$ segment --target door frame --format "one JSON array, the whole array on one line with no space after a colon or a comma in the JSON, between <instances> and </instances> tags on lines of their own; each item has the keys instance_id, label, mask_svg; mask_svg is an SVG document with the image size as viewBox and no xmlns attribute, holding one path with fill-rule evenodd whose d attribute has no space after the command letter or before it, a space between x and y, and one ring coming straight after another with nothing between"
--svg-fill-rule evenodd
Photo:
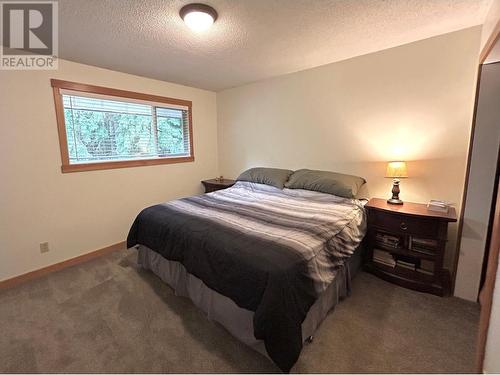
<instances>
[{"instance_id":1,"label":"door frame","mask_svg":"<svg viewBox=\"0 0 500 375\"><path fill-rule=\"evenodd\" d=\"M478 373L482 373L483 369L486 347L487 338L491 314L494 293L497 276L500 250L500 181L497 185L497 191L494 220L493 220L491 241L489 251L485 281L484 285L479 294L479 302L481 307L476 360L476 368ZM498 173L498 164L497 166L497 175Z\"/></svg>"},{"instance_id":2,"label":"door frame","mask_svg":"<svg viewBox=\"0 0 500 375\"><path fill-rule=\"evenodd\" d=\"M453 268L452 273L452 287L451 289L454 294L456 281L459 258L465 211L465 205L467 198L467 193L470 176L470 171L476 122L477 108L479 99L480 83L481 75L483 64L486 59L495 45L500 42L500 21L499 19L496 25L485 44L480 53L477 77L476 89L473 116L469 141L467 161L466 166L466 171L460 211L458 222L457 234L457 238Z\"/></svg>"},{"instance_id":3,"label":"door frame","mask_svg":"<svg viewBox=\"0 0 500 375\"><path fill-rule=\"evenodd\" d=\"M495 180L495 185L496 197L492 195L492 210L494 213L493 220L490 220L488 229L491 233L489 248L485 255L487 258L486 274L484 280L484 284L479 293L478 300L481 308L476 353L476 369L478 373L482 373L483 369L489 325L490 321L493 299L499 264L500 248L500 182L498 178L499 170L499 160L497 160L497 166ZM455 260L453 274L453 289L454 291L463 227L463 223L470 171L477 111L482 67L486 59L495 45L500 42L500 20L499 20L480 53L473 118L471 126L471 133L470 137L466 171L458 228Z\"/></svg>"}]
</instances>

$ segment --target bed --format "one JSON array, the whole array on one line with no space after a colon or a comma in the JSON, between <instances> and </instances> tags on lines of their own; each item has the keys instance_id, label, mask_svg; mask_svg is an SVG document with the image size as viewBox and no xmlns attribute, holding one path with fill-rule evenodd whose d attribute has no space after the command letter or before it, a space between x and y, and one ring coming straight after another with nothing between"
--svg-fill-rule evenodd
<instances>
[{"instance_id":1,"label":"bed","mask_svg":"<svg viewBox=\"0 0 500 375\"><path fill-rule=\"evenodd\" d=\"M217 321L238 339L267 356L284 372L288 372L298 359L305 340L311 336L328 313L350 290L350 280L359 267L361 256L360 244L367 229L363 201L298 189L282 189L252 182L238 181L233 187L207 194L180 199L144 209L136 218L130 230L126 245L138 248L140 265L153 272L174 289L177 295L188 297L213 320Z\"/></svg>"}]
</instances>

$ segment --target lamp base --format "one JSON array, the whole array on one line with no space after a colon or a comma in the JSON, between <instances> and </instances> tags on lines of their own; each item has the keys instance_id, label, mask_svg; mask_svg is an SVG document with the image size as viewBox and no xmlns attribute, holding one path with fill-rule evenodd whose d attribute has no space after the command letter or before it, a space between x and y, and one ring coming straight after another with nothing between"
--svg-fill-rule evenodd
<instances>
[{"instance_id":1,"label":"lamp base","mask_svg":"<svg viewBox=\"0 0 500 375\"><path fill-rule=\"evenodd\" d=\"M393 178L392 197L392 198L387 200L387 201L389 204L401 205L403 204L403 201L399 199L399 195L400 191L399 184L400 183L399 179L395 178L394 180Z\"/></svg>"},{"instance_id":2,"label":"lamp base","mask_svg":"<svg viewBox=\"0 0 500 375\"><path fill-rule=\"evenodd\" d=\"M392 199L388 199L387 202L388 203L390 204L401 205L403 204L403 201L399 199L395 199L391 198Z\"/></svg>"}]
</instances>

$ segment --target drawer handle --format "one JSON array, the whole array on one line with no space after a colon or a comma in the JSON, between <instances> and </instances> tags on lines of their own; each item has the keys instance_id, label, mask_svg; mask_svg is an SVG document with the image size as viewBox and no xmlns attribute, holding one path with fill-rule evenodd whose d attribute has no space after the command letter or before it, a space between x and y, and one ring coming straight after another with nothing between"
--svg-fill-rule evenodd
<instances>
[{"instance_id":1,"label":"drawer handle","mask_svg":"<svg viewBox=\"0 0 500 375\"><path fill-rule=\"evenodd\" d=\"M405 222L401 222L400 227L400 229L405 230L409 229L408 228L407 224Z\"/></svg>"}]
</instances>

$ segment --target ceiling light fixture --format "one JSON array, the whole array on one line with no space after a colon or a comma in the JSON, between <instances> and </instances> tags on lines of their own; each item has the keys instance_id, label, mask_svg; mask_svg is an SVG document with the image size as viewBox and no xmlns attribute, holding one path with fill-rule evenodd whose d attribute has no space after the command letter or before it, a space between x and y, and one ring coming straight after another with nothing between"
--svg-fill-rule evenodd
<instances>
[{"instance_id":1,"label":"ceiling light fixture","mask_svg":"<svg viewBox=\"0 0 500 375\"><path fill-rule=\"evenodd\" d=\"M182 7L179 13L181 17L189 28L196 32L201 32L207 30L217 19L218 15L215 9L205 4L193 3L194 4L189 4Z\"/></svg>"}]
</instances>

